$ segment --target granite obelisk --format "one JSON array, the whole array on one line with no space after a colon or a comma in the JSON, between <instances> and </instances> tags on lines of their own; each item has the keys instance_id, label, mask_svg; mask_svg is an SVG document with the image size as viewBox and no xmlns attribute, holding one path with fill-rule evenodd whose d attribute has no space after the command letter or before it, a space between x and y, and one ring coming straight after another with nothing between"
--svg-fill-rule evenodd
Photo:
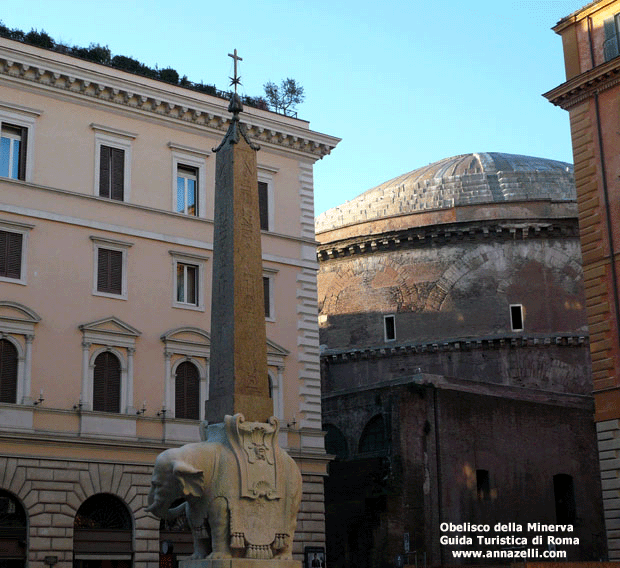
<instances>
[{"instance_id":1,"label":"granite obelisk","mask_svg":"<svg viewBox=\"0 0 620 568\"><path fill-rule=\"evenodd\" d=\"M239 80L236 67L238 57L235 51L235 76L232 82L236 87L228 109L233 114L228 131L216 150L215 213L212 292L210 376L209 399L206 404L205 418L209 423L222 422L224 416L240 413L249 421L265 422L273 415L273 404L269 396L267 365L263 281L256 153L259 147L251 142L239 117L244 108L235 90Z\"/></svg>"}]
</instances>

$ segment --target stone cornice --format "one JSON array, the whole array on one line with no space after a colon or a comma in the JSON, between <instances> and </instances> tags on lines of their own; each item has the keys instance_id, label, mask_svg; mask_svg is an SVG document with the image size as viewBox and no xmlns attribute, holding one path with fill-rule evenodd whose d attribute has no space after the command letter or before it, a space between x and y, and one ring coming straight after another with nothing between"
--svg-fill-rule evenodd
<instances>
[{"instance_id":1,"label":"stone cornice","mask_svg":"<svg viewBox=\"0 0 620 568\"><path fill-rule=\"evenodd\" d=\"M347 363L353 361L381 359L404 355L445 352L500 349L505 348L523 348L559 346L564 347L582 347L589 344L589 337L586 333L582 335L570 334L554 334L550 335L524 336L520 335L444 340L432 341L420 343L410 343L388 346L384 345L359 349L329 349L321 352L321 360L331 364Z\"/></svg>"},{"instance_id":2,"label":"stone cornice","mask_svg":"<svg viewBox=\"0 0 620 568\"><path fill-rule=\"evenodd\" d=\"M227 129L229 124L228 101L211 96L117 70L71 57L0 38L0 81L25 83L74 97L88 99L161 118L178 121L208 130L220 137ZM307 122L247 107L241 118L248 131L249 136L263 145L281 149L304 158L320 159L331 152L341 139L309 130L306 126Z\"/></svg>"},{"instance_id":3,"label":"stone cornice","mask_svg":"<svg viewBox=\"0 0 620 568\"><path fill-rule=\"evenodd\" d=\"M553 104L567 110L589 98L595 94L606 90L620 83L620 56L603 64L593 68L573 78L543 95L546 98Z\"/></svg>"},{"instance_id":4,"label":"stone cornice","mask_svg":"<svg viewBox=\"0 0 620 568\"><path fill-rule=\"evenodd\" d=\"M532 238L579 238L578 218L563 218L565 219L515 220L501 220L468 222L417 227L374 235L367 235L320 244L317 250L317 255L319 262L398 249L423 247L431 244L449 244L466 241L473 242L523 239Z\"/></svg>"}]
</instances>

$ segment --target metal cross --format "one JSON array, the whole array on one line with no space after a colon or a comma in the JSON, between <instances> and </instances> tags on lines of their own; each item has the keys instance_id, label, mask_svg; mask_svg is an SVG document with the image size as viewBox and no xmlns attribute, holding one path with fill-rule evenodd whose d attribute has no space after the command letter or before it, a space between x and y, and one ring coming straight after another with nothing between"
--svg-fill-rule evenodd
<instances>
[{"instance_id":1,"label":"metal cross","mask_svg":"<svg viewBox=\"0 0 620 568\"><path fill-rule=\"evenodd\" d=\"M231 82L230 84L235 86L235 93L237 93L237 85L241 84L240 81L240 76L237 75L237 63L238 61L242 61L243 59L237 55L237 49L235 49L233 54L228 54L229 57L233 58L234 62L234 78L231 77Z\"/></svg>"}]
</instances>

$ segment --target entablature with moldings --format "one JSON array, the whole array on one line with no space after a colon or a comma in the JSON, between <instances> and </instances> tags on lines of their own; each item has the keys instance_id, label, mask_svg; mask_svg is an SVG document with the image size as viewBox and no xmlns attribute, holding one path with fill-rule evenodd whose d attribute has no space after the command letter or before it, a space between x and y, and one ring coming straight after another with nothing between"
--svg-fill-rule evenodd
<instances>
[{"instance_id":1,"label":"entablature with moldings","mask_svg":"<svg viewBox=\"0 0 620 568\"><path fill-rule=\"evenodd\" d=\"M86 97L102 103L193 125L218 134L227 130L229 123L228 101L179 87L71 57L0 38L0 77L12 81L23 81L43 88L82 98ZM249 136L262 144L284 149L289 152L317 160L329 154L341 139L313 131L303 126L308 122L246 107L242 117Z\"/></svg>"}]
</instances>

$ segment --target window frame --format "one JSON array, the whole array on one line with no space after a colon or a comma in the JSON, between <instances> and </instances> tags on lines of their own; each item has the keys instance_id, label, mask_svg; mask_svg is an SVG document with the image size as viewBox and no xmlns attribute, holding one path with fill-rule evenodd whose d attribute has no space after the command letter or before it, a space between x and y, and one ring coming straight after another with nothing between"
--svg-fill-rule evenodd
<instances>
[{"instance_id":1,"label":"window frame","mask_svg":"<svg viewBox=\"0 0 620 568\"><path fill-rule=\"evenodd\" d=\"M9 233L20 234L22 237L20 267L20 278L14 278L0 275L0 282L15 283L13 284L27 285L27 254L29 233L34 227L34 225L29 225L4 221L0 221L0 230Z\"/></svg>"},{"instance_id":2,"label":"window frame","mask_svg":"<svg viewBox=\"0 0 620 568\"><path fill-rule=\"evenodd\" d=\"M275 297L275 277L278 272L276 269L268 268L263 267L263 292L266 280L267 281L268 289L268 301L269 313L265 315L265 321L270 322L276 322Z\"/></svg>"},{"instance_id":3,"label":"window frame","mask_svg":"<svg viewBox=\"0 0 620 568\"><path fill-rule=\"evenodd\" d=\"M32 182L34 167L34 144L36 119L40 116L41 111L16 105L9 105L0 103L0 133L4 122L8 125L18 127L26 130L26 147L24 152L25 162L23 166L24 178L0 177L1 180Z\"/></svg>"},{"instance_id":4,"label":"window frame","mask_svg":"<svg viewBox=\"0 0 620 568\"><path fill-rule=\"evenodd\" d=\"M172 180L171 207L173 212L177 214L189 217L206 218L206 161L210 153L169 142L168 146L172 151ZM177 179L179 166L193 168L197 170L196 199L197 215L192 215L185 213L177 212Z\"/></svg>"},{"instance_id":5,"label":"window frame","mask_svg":"<svg viewBox=\"0 0 620 568\"><path fill-rule=\"evenodd\" d=\"M128 242L118 241L94 236L90 236L93 246L93 276L92 295L115 299L128 300L128 249L134 244ZM122 256L121 293L117 294L98 290L99 249L112 250L121 252Z\"/></svg>"},{"instance_id":6,"label":"window frame","mask_svg":"<svg viewBox=\"0 0 620 568\"><path fill-rule=\"evenodd\" d=\"M178 251L170 250L169 252L172 262L172 307L200 311L205 311L205 284L206 264L208 257ZM177 269L179 264L197 267L197 271L198 285L196 286L197 300L196 304L178 301L178 290Z\"/></svg>"},{"instance_id":7,"label":"window frame","mask_svg":"<svg viewBox=\"0 0 620 568\"><path fill-rule=\"evenodd\" d=\"M385 316L384 314L383 319L384 341L387 342L396 341L397 335L396 331L395 318L395 314L390 314ZM392 320L393 337L388 337L388 326L387 321Z\"/></svg>"},{"instance_id":8,"label":"window frame","mask_svg":"<svg viewBox=\"0 0 620 568\"><path fill-rule=\"evenodd\" d=\"M132 142L138 136L136 134L105 126L91 123L91 127L95 132L94 195L99 198L121 203L131 201L131 173L132 151ZM100 181L101 147L103 146L118 149L124 151L123 176L123 200L118 200L100 195Z\"/></svg>"},{"instance_id":9,"label":"window frame","mask_svg":"<svg viewBox=\"0 0 620 568\"><path fill-rule=\"evenodd\" d=\"M274 232L275 216L274 178L275 175L280 169L264 165L257 165L257 177L259 182L267 184L267 228L263 230L261 222L261 231Z\"/></svg>"},{"instance_id":10,"label":"window frame","mask_svg":"<svg viewBox=\"0 0 620 568\"><path fill-rule=\"evenodd\" d=\"M510 324L512 332L519 332L524 331L524 322L525 316L523 306L522 304L509 304L510 316ZM513 325L515 324L514 319L513 312L515 308L519 309L521 323L520 327Z\"/></svg>"}]
</instances>

